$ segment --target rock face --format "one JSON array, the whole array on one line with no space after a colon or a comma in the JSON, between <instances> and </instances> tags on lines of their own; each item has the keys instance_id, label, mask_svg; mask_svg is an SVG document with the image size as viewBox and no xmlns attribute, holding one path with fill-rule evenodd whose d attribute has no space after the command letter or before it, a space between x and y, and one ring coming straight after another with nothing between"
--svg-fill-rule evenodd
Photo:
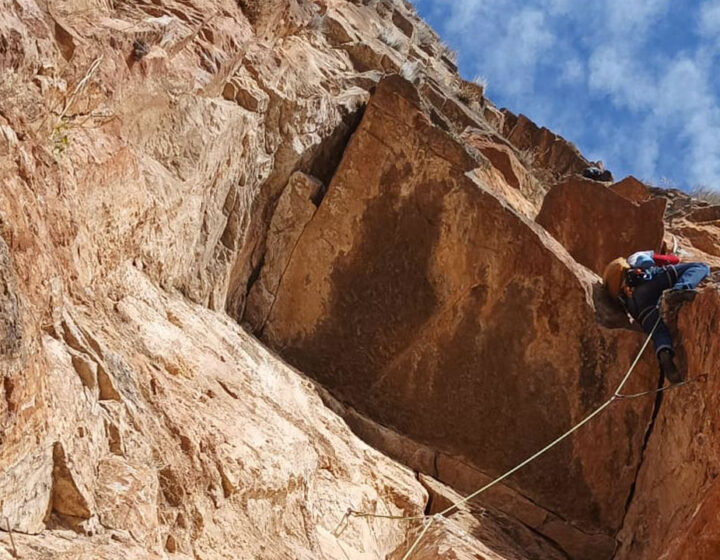
<instances>
[{"instance_id":1,"label":"rock face","mask_svg":"<svg viewBox=\"0 0 720 560\"><path fill-rule=\"evenodd\" d=\"M256 344L230 320L178 297L162 293L131 265L118 273L118 294L125 292L110 310L67 308L58 330L41 337L37 345L46 371L34 401L47 403L33 412L43 428L22 435L10 429L4 444L16 449L0 480L3 517L15 531L20 557L77 557L81 551L91 558L142 558L167 552L213 558L339 557L342 547L352 556L390 554L404 542L405 532L393 524L372 524L378 540L370 541L356 528L335 539L332 532L348 507L380 509L398 514L421 514L425 497L410 473L358 441L337 417L325 409L311 386ZM25 371L4 377L11 420L28 403L21 396L29 374ZM61 539L71 529L85 534L87 538ZM41 539L16 535L41 532L48 525ZM32 474L38 482L30 485L27 474ZM28 436L39 442L30 447Z\"/></svg>"},{"instance_id":2,"label":"rock face","mask_svg":"<svg viewBox=\"0 0 720 560\"><path fill-rule=\"evenodd\" d=\"M316 214L306 226L286 267L262 336L301 370L311 373L343 399L380 422L440 450L465 458L484 472L499 474L570 427L606 397L636 353L641 336L606 329L596 323L590 291L591 278L542 230L520 216L472 180L472 170L483 163L472 158L459 142L434 128L421 110L421 101L411 86L397 78L380 83ZM514 486L568 523L552 537L584 558L605 558L615 547L611 535L619 528L637 464L651 402L632 406L619 405L602 423L516 477ZM636 376L637 385L652 386L655 374L648 359ZM625 457L618 463L616 437L620 437ZM593 439L608 445L586 446ZM594 536L608 534L606 542Z\"/></svg>"},{"instance_id":3,"label":"rock face","mask_svg":"<svg viewBox=\"0 0 720 560\"><path fill-rule=\"evenodd\" d=\"M648 200L651 196L648 187L634 177L630 176L610 186L610 189L624 197L636 203L642 203Z\"/></svg>"},{"instance_id":4,"label":"rock face","mask_svg":"<svg viewBox=\"0 0 720 560\"><path fill-rule=\"evenodd\" d=\"M576 260L601 275L608 262L620 256L627 256L639 250L651 250L660 251L664 235L663 217L666 203L664 198L656 198L638 205L597 182L574 177L553 187L547 194L536 220L555 238L562 243Z\"/></svg>"},{"instance_id":5,"label":"rock face","mask_svg":"<svg viewBox=\"0 0 720 560\"><path fill-rule=\"evenodd\" d=\"M511 205L517 211L531 218L536 216L542 203L545 192L541 184L520 159L520 154L505 140L497 134L491 134L468 127L461 137L467 145L480 151L490 164L477 169L478 176L491 191Z\"/></svg>"},{"instance_id":6,"label":"rock face","mask_svg":"<svg viewBox=\"0 0 720 560\"><path fill-rule=\"evenodd\" d=\"M406 33L420 23L406 6L355 6L349 3L275 2L50 2L30 0L0 9L0 374L0 522L2 553L25 558L368 558L402 553L407 537L405 526L378 521L355 522L337 537L333 533L348 507L397 514L422 514L427 494L409 471L369 448L323 405L311 384L270 354L225 314L255 308L279 280L267 272L290 251L302 216L312 216L378 76L360 71L327 30L335 20L369 42L387 60L421 59L427 80L458 80L442 60L434 34L425 39L426 53L408 35L392 48L381 41L377 31L398 20Z\"/></svg>"},{"instance_id":7,"label":"rock face","mask_svg":"<svg viewBox=\"0 0 720 560\"><path fill-rule=\"evenodd\" d=\"M556 180L566 175L580 173L591 164L583 157L575 146L545 127L539 127L524 115L517 116L507 110L503 110L504 120L503 135L519 150L524 154L529 161L543 176L548 181Z\"/></svg>"},{"instance_id":8,"label":"rock face","mask_svg":"<svg viewBox=\"0 0 720 560\"><path fill-rule=\"evenodd\" d=\"M720 451L717 440L718 381L717 368L720 358L717 342L718 322L720 318L720 291L715 287L704 289L695 300L681 309L678 319L679 337L683 345L688 375L694 380L705 374L708 381L700 380L682 390L671 391L664 395L639 475L634 498L620 536L621 546L616 557L621 560L632 559L642 560L662 557L685 560L695 558L710 559L720 554L720 538L717 531L720 511L718 476L720 472Z\"/></svg>"},{"instance_id":9,"label":"rock face","mask_svg":"<svg viewBox=\"0 0 720 560\"><path fill-rule=\"evenodd\" d=\"M589 163L572 144L521 116L494 108L480 85L460 79L452 55L407 3L391 0L167 0L115 2L20 0L0 11L0 558L402 559L422 529L422 521L348 516L348 509L392 516L430 515L495 478L575 424L608 398L645 339L603 295L596 273L607 258L664 243L682 255L720 266L719 207L628 179L609 187L572 178ZM412 558L509 560L715 558L718 549L716 416L718 279L682 309L675 327L689 374L708 373L708 381L679 387L656 398L620 400L562 444L455 513L435 520ZM656 364L649 353L641 359L626 391L639 392L656 386Z\"/></svg>"}]
</instances>

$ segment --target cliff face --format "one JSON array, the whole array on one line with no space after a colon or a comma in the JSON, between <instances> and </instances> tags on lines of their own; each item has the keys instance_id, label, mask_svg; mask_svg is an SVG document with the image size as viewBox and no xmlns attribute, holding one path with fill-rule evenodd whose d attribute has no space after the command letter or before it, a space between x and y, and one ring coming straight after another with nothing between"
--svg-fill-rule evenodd
<instances>
[{"instance_id":1,"label":"cliff face","mask_svg":"<svg viewBox=\"0 0 720 560\"><path fill-rule=\"evenodd\" d=\"M478 86L458 78L451 55L407 4L386 0L92 1L48 2L25 0L0 4L0 368L3 378L0 406L0 540L6 557L37 558L402 558L418 531L418 522L352 518L338 526L348 508L394 515L433 513L513 466L587 415L610 395L645 339L602 293L597 274L608 259L640 249L674 247L686 257L720 265L720 212L679 192L652 190L631 178L611 186L575 177L588 163L571 144L523 117L496 109ZM476 501L433 526L416 551L417 558L557 559L713 558L717 555L719 449L715 432L720 294L712 281L679 312L676 329L688 373L708 378L657 396L617 402L586 428ZM627 392L650 390L659 380L649 351L633 375Z\"/></svg>"}]
</instances>

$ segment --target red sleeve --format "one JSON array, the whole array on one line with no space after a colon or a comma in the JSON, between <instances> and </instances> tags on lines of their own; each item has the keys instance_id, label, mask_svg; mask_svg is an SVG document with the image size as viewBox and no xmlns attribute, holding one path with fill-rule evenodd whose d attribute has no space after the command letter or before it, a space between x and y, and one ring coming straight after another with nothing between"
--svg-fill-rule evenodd
<instances>
[{"instance_id":1,"label":"red sleeve","mask_svg":"<svg viewBox=\"0 0 720 560\"><path fill-rule=\"evenodd\" d=\"M653 253L653 258L657 266L662 266L679 264L680 260L676 255L664 254Z\"/></svg>"}]
</instances>

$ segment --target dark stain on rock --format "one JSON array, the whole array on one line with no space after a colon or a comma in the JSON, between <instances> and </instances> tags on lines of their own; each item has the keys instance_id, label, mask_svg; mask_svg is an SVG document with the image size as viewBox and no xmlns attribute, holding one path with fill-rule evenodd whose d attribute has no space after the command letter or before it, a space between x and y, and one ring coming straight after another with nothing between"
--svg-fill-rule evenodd
<instances>
[{"instance_id":1,"label":"dark stain on rock","mask_svg":"<svg viewBox=\"0 0 720 560\"><path fill-rule=\"evenodd\" d=\"M337 259L329 280L333 287L330 310L311 338L305 340L297 347L287 349L285 354L291 362L337 389L355 402L362 400L364 392L355 392L356 388L366 387L398 352L412 341L421 326L433 313L438 302L428 274L429 262L439 235L439 217L442 210L442 185L429 183L416 185L406 197L401 196L400 188L413 172L411 166L407 164L401 167L394 166L387 170L381 181L383 191L367 205L356 239L358 244L348 254Z\"/></svg>"},{"instance_id":2,"label":"dark stain on rock","mask_svg":"<svg viewBox=\"0 0 720 560\"><path fill-rule=\"evenodd\" d=\"M598 348L599 341L593 337L586 334L580 337L579 344L579 353L581 360L579 379L581 391L581 401L584 407L589 410L596 407L601 404L605 397L605 385L603 381L605 377L605 368L607 361L603 351Z\"/></svg>"}]
</instances>

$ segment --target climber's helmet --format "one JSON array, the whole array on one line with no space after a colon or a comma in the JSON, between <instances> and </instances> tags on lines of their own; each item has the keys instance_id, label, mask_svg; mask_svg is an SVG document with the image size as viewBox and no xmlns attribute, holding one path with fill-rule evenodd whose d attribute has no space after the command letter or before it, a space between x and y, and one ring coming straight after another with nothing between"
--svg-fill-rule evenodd
<instances>
[{"instance_id":1,"label":"climber's helmet","mask_svg":"<svg viewBox=\"0 0 720 560\"><path fill-rule=\"evenodd\" d=\"M619 297L624 280L626 271L630 268L625 258L620 257L609 263L606 267L603 274L603 279L604 285L610 294L615 298Z\"/></svg>"}]
</instances>

